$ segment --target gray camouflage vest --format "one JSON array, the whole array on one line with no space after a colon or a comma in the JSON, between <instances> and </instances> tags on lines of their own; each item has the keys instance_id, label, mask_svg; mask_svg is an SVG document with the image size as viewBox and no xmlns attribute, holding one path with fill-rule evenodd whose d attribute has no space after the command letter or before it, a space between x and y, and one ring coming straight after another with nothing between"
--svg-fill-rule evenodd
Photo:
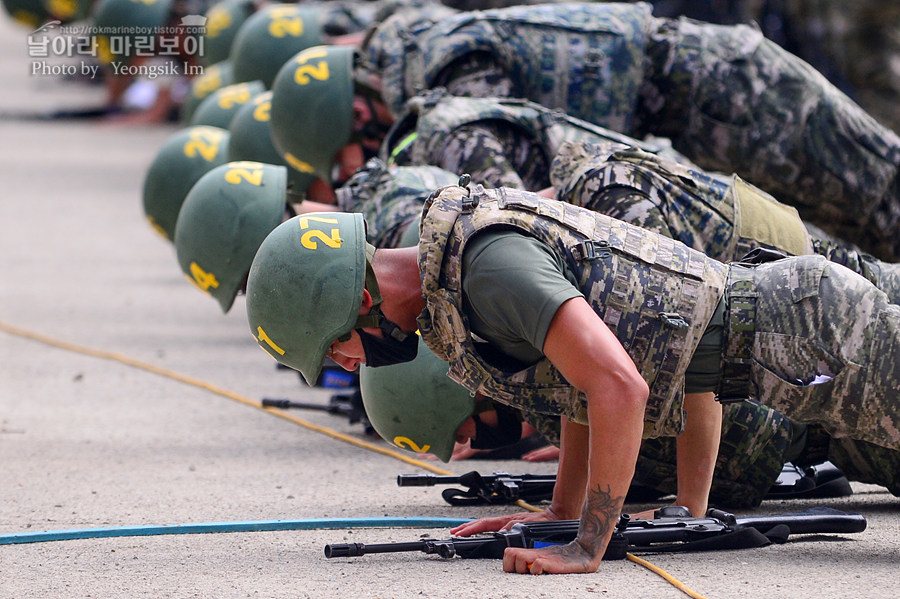
<instances>
[{"instance_id":1,"label":"gray camouflage vest","mask_svg":"<svg viewBox=\"0 0 900 599\"><path fill-rule=\"evenodd\" d=\"M462 307L461 258L467 241L479 232L493 226L517 230L541 240L561 256L576 277L585 299L616 335L651 388L645 415L644 437L678 435L683 429L683 375L724 289L728 267L665 237L566 203L546 199L533 193L503 188L488 191L479 185L468 189L453 186L426 201L419 244L419 267L426 306L419 318L419 329L425 342L434 353L451 364L447 375L468 389L531 413L566 416L576 422L587 424L586 396L570 385L547 358L520 371L507 371L483 358L486 346L474 338Z\"/></svg>"},{"instance_id":2,"label":"gray camouflage vest","mask_svg":"<svg viewBox=\"0 0 900 599\"><path fill-rule=\"evenodd\" d=\"M404 53L405 59L392 61L383 70L383 95L396 115L407 100L423 91L437 86L443 69L457 60L472 53L487 53L499 62L516 87L517 95L549 107L562 109L574 116L620 131L628 132L634 129L634 115L639 87L643 79L643 62L647 28L652 18L649 4L586 3L533 5L464 13L435 23L424 21L404 34L405 41L393 50Z\"/></svg>"},{"instance_id":3,"label":"gray camouflage vest","mask_svg":"<svg viewBox=\"0 0 900 599\"><path fill-rule=\"evenodd\" d=\"M703 172L693 165L682 164L636 148L618 149L610 143L609 156L604 162L586 161L587 167L581 167L577 154L567 167L572 169L565 181L553 180L558 186L558 198L581 205L593 195L574 193L572 185L586 183L581 177L576 177L579 168L589 168L591 189L618 188L633 188L653 199L664 216L669 231L675 239L720 261L727 262L738 260L757 247L765 247L796 255L811 254L813 250L811 239L795 208L781 203L765 192L745 182L735 175L727 178ZM600 195L601 205L589 204L584 207L602 212L608 211ZM643 227L639 216L623 219ZM578 152L578 146L568 146L567 150Z\"/></svg>"},{"instance_id":4,"label":"gray camouflage vest","mask_svg":"<svg viewBox=\"0 0 900 599\"><path fill-rule=\"evenodd\" d=\"M412 164L430 164L434 162L433 157L439 154L449 133L466 125L479 122L500 121L508 123L526 132L544 152L546 156L552 158L565 141L606 142L618 144L623 147L639 144L651 151L667 149L666 145L661 143L655 146L649 142L645 144L616 132L570 116L559 110L549 109L536 103L521 99L455 97L446 93L443 88L436 88L414 98L407 103L407 114L416 116L414 140L403 133L404 116L390 132L381 146L381 158L388 164L395 149L407 149Z\"/></svg>"}]
</instances>

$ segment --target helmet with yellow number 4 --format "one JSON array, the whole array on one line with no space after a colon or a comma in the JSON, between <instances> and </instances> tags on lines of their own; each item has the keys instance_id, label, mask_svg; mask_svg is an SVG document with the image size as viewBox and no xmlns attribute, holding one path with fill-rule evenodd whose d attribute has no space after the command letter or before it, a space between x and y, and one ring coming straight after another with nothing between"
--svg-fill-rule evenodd
<instances>
[{"instance_id":1,"label":"helmet with yellow number 4","mask_svg":"<svg viewBox=\"0 0 900 599\"><path fill-rule=\"evenodd\" d=\"M450 379L447 375L449 364L439 359L419 337L419 347L415 359L409 362L373 368L364 365L360 367L360 389L366 414L371 424L382 438L396 446L417 453L432 453L445 462L449 461L454 448L457 430L475 411L476 401L467 390Z\"/></svg>"},{"instance_id":2,"label":"helmet with yellow number 4","mask_svg":"<svg viewBox=\"0 0 900 599\"><path fill-rule=\"evenodd\" d=\"M198 179L210 170L226 162L229 132L220 128L204 126L184 128L170 136L157 153L146 174L143 186L143 206L145 215L154 229L169 240L173 242L177 217L186 196Z\"/></svg>"},{"instance_id":3,"label":"helmet with yellow number 4","mask_svg":"<svg viewBox=\"0 0 900 599\"><path fill-rule=\"evenodd\" d=\"M224 312L228 312L245 281L257 249L269 233L278 226L284 217L287 176L285 166L243 161L230 162L215 168L201 177L188 193L177 219L174 242L178 261L185 275L191 283L217 300Z\"/></svg>"},{"instance_id":4,"label":"helmet with yellow number 4","mask_svg":"<svg viewBox=\"0 0 900 599\"><path fill-rule=\"evenodd\" d=\"M367 271L367 249L364 218L358 213L322 212L299 215L284 222L271 232L257 251L248 277L246 307L251 331L261 347L280 363L299 371L310 386L315 384L328 348L337 339L349 334L357 325Z\"/></svg>"}]
</instances>

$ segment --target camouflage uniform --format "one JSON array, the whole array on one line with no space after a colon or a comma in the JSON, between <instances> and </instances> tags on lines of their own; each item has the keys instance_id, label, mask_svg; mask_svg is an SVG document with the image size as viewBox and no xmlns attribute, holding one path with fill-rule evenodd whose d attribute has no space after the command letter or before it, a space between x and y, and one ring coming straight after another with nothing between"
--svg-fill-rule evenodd
<instances>
[{"instance_id":1,"label":"camouflage uniform","mask_svg":"<svg viewBox=\"0 0 900 599\"><path fill-rule=\"evenodd\" d=\"M371 159L340 188L336 189L336 204L341 211L362 213L366 221L366 236L369 243L378 248L398 247L400 240L408 225L420 216L425 199L435 189L456 183L459 176L434 166L397 166L389 168L379 159Z\"/></svg>"},{"instance_id":2,"label":"camouflage uniform","mask_svg":"<svg viewBox=\"0 0 900 599\"><path fill-rule=\"evenodd\" d=\"M705 169L734 172L799 209L802 217L884 259L900 259L900 180L900 137L873 119L815 70L764 37L754 27L709 25L686 19L655 19L646 4L594 3L526 6L466 13L433 22L424 19L388 41L375 37L368 53L378 56L383 79L382 93L397 115L406 99L426 89L444 85L454 95L522 97L635 137L651 134L672 139L675 148Z\"/></svg>"},{"instance_id":3,"label":"camouflage uniform","mask_svg":"<svg viewBox=\"0 0 900 599\"><path fill-rule=\"evenodd\" d=\"M710 503L720 507L745 508L758 506L782 472L785 463L794 459L795 447L794 431L797 427L781 414L754 401L747 400L724 405L721 438L709 497ZM666 495L677 493L677 456L675 439L671 437L644 438L636 464L632 484ZM888 485L891 481L897 489L895 469L888 479L871 464L898 463L900 453L867 444L850 441L851 449L866 445L864 456L883 458L878 454L871 453L871 447L887 454L893 462L867 461L863 469L850 467L859 478L851 479ZM543 418L531 413L523 418L534 426L548 441L559 446L560 422L558 418ZM814 465L826 460L828 438L824 440L826 447L815 461L804 465ZM842 455L836 455L835 460L841 460Z\"/></svg>"},{"instance_id":4,"label":"camouflage uniform","mask_svg":"<svg viewBox=\"0 0 900 599\"><path fill-rule=\"evenodd\" d=\"M385 137L379 156L389 164L436 165L452 172L471 175L473 181L488 187L507 187L538 191L549 186L550 160L566 140L607 141L621 146L637 145L686 161L669 146L667 140L640 141L526 100L497 98L473 98L450 96L441 88L426 92L409 101L404 116L399 119Z\"/></svg>"},{"instance_id":5,"label":"camouflage uniform","mask_svg":"<svg viewBox=\"0 0 900 599\"><path fill-rule=\"evenodd\" d=\"M680 433L683 373L719 299L725 297L725 341L719 399L752 397L798 422L818 423L830 436L859 440L896 450L900 448L900 306L889 303L884 293L856 274L819 256L792 257L757 265L720 263L665 237L580 208L516 190L449 187L427 201L420 232L419 261L425 307L419 319L419 330L430 349L450 363L448 375L466 388L528 412L565 415L576 422L585 422L585 397L566 383L546 358L519 372L504 371L479 354L462 303L460 264L467 240L484 229L500 226L516 229L540 240L560 255L577 279L587 301L618 338L651 388L645 416L644 437L669 436Z\"/></svg>"},{"instance_id":6,"label":"camouflage uniform","mask_svg":"<svg viewBox=\"0 0 900 599\"><path fill-rule=\"evenodd\" d=\"M694 19L719 24L758 23L766 37L803 59L850 96L868 112L894 130L900 133L900 115L896 109L900 99L900 75L894 65L900 58L900 38L896 33L900 27L900 4L892 0L856 0L850 3L843 0L718 0L707 2L653 0L655 15L661 17L687 16Z\"/></svg>"},{"instance_id":7,"label":"camouflage uniform","mask_svg":"<svg viewBox=\"0 0 900 599\"><path fill-rule=\"evenodd\" d=\"M569 268L588 302L617 336L651 389L645 416L644 437L673 436L683 431L682 395L684 373L724 290L728 267L673 240L597 213L523 191L507 189L487 190L477 185L474 189L451 187L426 201L419 241L419 262L425 307L418 323L423 340L436 355L451 363L447 374L469 390L529 412L550 415L564 415L576 422L587 424L586 399L545 359L513 375L481 359L461 308L461 258L466 240L483 227L501 226L525 232L558 252Z\"/></svg>"},{"instance_id":8,"label":"camouflage uniform","mask_svg":"<svg viewBox=\"0 0 900 599\"><path fill-rule=\"evenodd\" d=\"M635 148L623 149L617 144L565 143L552 164L551 179L557 190L557 198L672 237L723 262L738 260L750 250L763 245L786 252L788 243L772 243L773 238L793 240L795 245L809 246L812 250L865 276L886 293L892 303L900 303L900 265L884 263L823 237L808 235L782 210L771 207L764 209L776 218L775 222L752 224L741 218L741 201L775 202L774 198L746 196L748 189L725 184L707 174ZM765 492L765 472L780 473L779 459L784 458L785 444L763 440L770 445L762 445L757 437L769 430L766 420L773 417L780 432L790 434L791 423L769 408L746 402L726 406L715 482L711 497L716 503L733 505L735 497L754 506ZM900 453L863 442L849 439L831 439L825 436L822 447L807 465L828 459L843 469L850 479L883 485L900 495ZM657 439L643 444L635 478L651 487L672 492L675 488L674 440ZM744 473L748 461L755 464L766 457L769 470L761 470L760 464ZM740 222L743 230L755 232L750 238L735 233L735 222ZM759 218L763 215L751 205L743 211ZM773 229L784 228L789 222L794 230L774 235ZM756 233L768 233L770 243L761 244ZM748 474L757 476L758 485L747 479ZM727 486L734 485L729 504ZM740 435L741 425L748 436Z\"/></svg>"},{"instance_id":9,"label":"camouflage uniform","mask_svg":"<svg viewBox=\"0 0 900 599\"><path fill-rule=\"evenodd\" d=\"M618 143L564 143L552 164L550 177L558 199L593 210L673 238L722 262L737 261L756 247L766 247L791 255L818 253L866 277L887 294L893 303L900 303L900 264L882 262L862 253L855 248L808 230L793 208L780 203L768 194L734 176L728 180L635 148L623 149Z\"/></svg>"}]
</instances>

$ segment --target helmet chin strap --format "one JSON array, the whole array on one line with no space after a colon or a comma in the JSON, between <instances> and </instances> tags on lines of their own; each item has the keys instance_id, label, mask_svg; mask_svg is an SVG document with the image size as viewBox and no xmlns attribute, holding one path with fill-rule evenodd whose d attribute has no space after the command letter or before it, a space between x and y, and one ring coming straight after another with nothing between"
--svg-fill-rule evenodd
<instances>
[{"instance_id":1,"label":"helmet chin strap","mask_svg":"<svg viewBox=\"0 0 900 599\"><path fill-rule=\"evenodd\" d=\"M385 317L380 308L383 301L375 273L371 265L376 249L373 245L366 243L365 251L366 259L365 288L372 298L373 304L368 314L359 316L352 329L358 329L371 327L380 329L386 337L392 338L399 342L405 341L411 333L405 332L397 325ZM344 341L349 338L349 333L338 340Z\"/></svg>"}]
</instances>

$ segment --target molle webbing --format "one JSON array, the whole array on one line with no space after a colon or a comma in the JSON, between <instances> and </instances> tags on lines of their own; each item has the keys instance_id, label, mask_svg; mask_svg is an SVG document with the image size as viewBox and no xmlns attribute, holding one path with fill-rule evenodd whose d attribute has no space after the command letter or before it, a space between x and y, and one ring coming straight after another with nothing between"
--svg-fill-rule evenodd
<instances>
[{"instance_id":1,"label":"molle webbing","mask_svg":"<svg viewBox=\"0 0 900 599\"><path fill-rule=\"evenodd\" d=\"M645 419L645 437L679 434L683 426L681 409L684 372L724 287L726 267L672 240L596 213L529 193L509 189L485 190L479 186L472 189L448 188L426 205L424 243L420 245L420 262L426 306L419 324L424 340L435 353L452 363L448 374L468 389L532 412L565 415L578 422L586 422L586 399L545 359L520 372L504 372L483 360L461 309L461 258L466 241L484 229L498 227L520 231L540 240L566 260L586 300L618 338L651 388Z\"/></svg>"},{"instance_id":2,"label":"molle webbing","mask_svg":"<svg viewBox=\"0 0 900 599\"><path fill-rule=\"evenodd\" d=\"M738 401L757 396L755 386L751 379L755 330L757 296L755 279L756 269L732 265L728 277L728 281L725 292L726 305L725 320L725 345L722 358L722 376L717 393L717 399L722 402Z\"/></svg>"}]
</instances>

